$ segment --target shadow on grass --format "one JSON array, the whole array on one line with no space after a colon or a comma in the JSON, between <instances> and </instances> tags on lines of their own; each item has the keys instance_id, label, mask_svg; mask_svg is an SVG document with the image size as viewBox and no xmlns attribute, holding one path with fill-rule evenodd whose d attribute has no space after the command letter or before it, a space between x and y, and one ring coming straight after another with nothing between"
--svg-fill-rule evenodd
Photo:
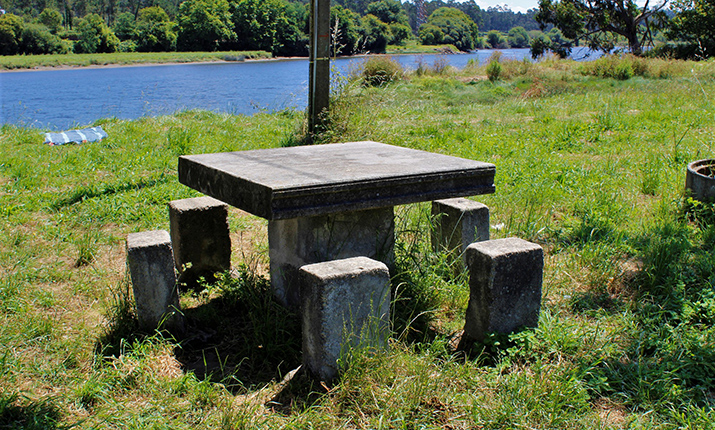
<instances>
[{"instance_id":1,"label":"shadow on grass","mask_svg":"<svg viewBox=\"0 0 715 430\"><path fill-rule=\"evenodd\" d=\"M157 178L142 178L137 181L132 181L123 183L111 184L105 184L85 186L80 187L71 191L68 196L57 200L51 204L51 209L58 210L71 205L92 198L132 191L163 184L169 181L170 177L163 174Z\"/></svg>"},{"instance_id":2,"label":"shadow on grass","mask_svg":"<svg viewBox=\"0 0 715 430\"><path fill-rule=\"evenodd\" d=\"M287 310L275 301L268 281L245 270L241 270L236 274L223 273L216 284L210 286L203 294L209 294L213 297L196 307L185 309L186 328L184 337L175 340L175 355L185 372L192 372L201 380L208 380L221 383L234 393L243 392L250 387L264 385L274 380L279 380L287 373L301 364L301 324L297 314ZM95 346L95 352L102 357L116 357L130 352L134 344L158 333L145 333L139 329L128 284L124 284L116 291L109 310L107 329L100 337ZM173 339L170 334L161 332L164 339Z\"/></svg>"},{"instance_id":3,"label":"shadow on grass","mask_svg":"<svg viewBox=\"0 0 715 430\"><path fill-rule=\"evenodd\" d=\"M47 430L62 428L67 428L57 424L60 418L59 409L48 400L32 401L28 399L21 398L18 394L0 394L0 428L4 429Z\"/></svg>"},{"instance_id":4,"label":"shadow on grass","mask_svg":"<svg viewBox=\"0 0 715 430\"><path fill-rule=\"evenodd\" d=\"M214 288L218 289L219 294L205 304L185 310L189 334L176 349L176 354L185 371L191 371L199 378L223 383L228 389L234 391L248 387L262 385L274 380L281 380L284 375L301 364L301 348L302 344L301 323L296 313L289 311L276 302L268 281L242 269L236 277L225 275Z\"/></svg>"}]
</instances>

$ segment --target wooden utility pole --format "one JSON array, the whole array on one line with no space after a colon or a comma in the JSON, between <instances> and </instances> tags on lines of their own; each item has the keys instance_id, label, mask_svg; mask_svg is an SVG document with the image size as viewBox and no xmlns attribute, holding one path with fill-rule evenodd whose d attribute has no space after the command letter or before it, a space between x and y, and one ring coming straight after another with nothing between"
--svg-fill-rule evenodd
<instances>
[{"instance_id":1,"label":"wooden utility pole","mask_svg":"<svg viewBox=\"0 0 715 430\"><path fill-rule=\"evenodd\" d=\"M329 60L330 46L330 0L311 0L310 35L309 70L309 100L308 104L309 132L315 134L323 130L327 117L329 106L330 82L330 64Z\"/></svg>"}]
</instances>

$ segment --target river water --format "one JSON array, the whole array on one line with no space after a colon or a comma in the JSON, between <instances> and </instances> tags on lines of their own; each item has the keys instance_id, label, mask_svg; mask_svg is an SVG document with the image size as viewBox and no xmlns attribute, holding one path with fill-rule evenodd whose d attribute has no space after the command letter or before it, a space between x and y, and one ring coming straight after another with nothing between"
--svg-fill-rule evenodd
<instances>
[{"instance_id":1,"label":"river water","mask_svg":"<svg viewBox=\"0 0 715 430\"><path fill-rule=\"evenodd\" d=\"M14 124L52 130L59 130L91 125L96 119L111 117L127 119L166 114L189 109L199 109L249 115L262 111L276 111L286 109L304 109L307 105L308 79L308 61L304 59L226 63L140 66L8 72L0 73L0 124ZM470 54L446 55L400 55L394 56L406 69L415 69L421 63L430 66L443 59L454 67L463 68L472 58L482 64L493 54L492 50L481 50ZM358 68L365 58L341 58L331 62L334 73L346 74ZM502 49L502 58L517 59L530 58L528 49Z\"/></svg>"}]
</instances>

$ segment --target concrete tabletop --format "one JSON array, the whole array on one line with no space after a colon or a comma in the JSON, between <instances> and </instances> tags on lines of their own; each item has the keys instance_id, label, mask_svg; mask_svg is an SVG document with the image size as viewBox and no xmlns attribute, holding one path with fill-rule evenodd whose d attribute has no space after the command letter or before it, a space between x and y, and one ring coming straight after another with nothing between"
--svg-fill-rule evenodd
<instances>
[{"instance_id":1,"label":"concrete tabletop","mask_svg":"<svg viewBox=\"0 0 715 430\"><path fill-rule=\"evenodd\" d=\"M390 206L439 199L493 193L495 168L492 164L369 141L183 156L179 157L178 172L180 182L203 193L258 216L271 220L292 218Z\"/></svg>"}]
</instances>

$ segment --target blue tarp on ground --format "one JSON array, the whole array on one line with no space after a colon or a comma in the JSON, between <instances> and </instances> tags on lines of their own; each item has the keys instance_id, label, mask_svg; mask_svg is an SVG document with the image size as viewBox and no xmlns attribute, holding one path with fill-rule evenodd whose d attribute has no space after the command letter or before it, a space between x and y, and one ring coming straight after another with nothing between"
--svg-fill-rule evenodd
<instances>
[{"instance_id":1,"label":"blue tarp on ground","mask_svg":"<svg viewBox=\"0 0 715 430\"><path fill-rule=\"evenodd\" d=\"M99 141L108 136L106 132L100 126L76 130L72 130L56 133L45 133L45 143L51 145L62 145L68 143L81 143Z\"/></svg>"}]
</instances>

